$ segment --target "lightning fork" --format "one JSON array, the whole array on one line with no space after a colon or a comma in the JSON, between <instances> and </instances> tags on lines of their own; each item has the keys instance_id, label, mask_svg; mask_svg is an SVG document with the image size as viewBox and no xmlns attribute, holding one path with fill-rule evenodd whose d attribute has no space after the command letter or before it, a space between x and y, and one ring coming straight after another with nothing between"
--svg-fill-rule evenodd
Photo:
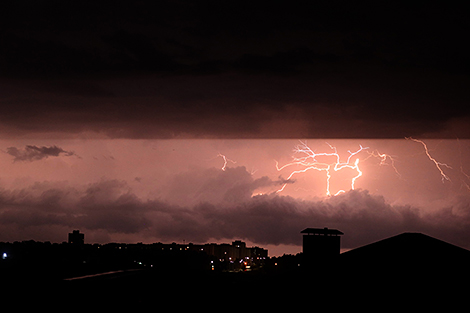
<instances>
[{"instance_id":1,"label":"lightning fork","mask_svg":"<svg viewBox=\"0 0 470 313\"><path fill-rule=\"evenodd\" d=\"M354 169L357 173L357 175L351 179L351 189L354 190L355 186L355 181L362 176L362 172L359 167L359 157L351 165L351 158L369 147L362 147L360 144L358 150L353 152L348 151L349 155L346 162L341 162L336 148L328 143L326 143L333 152L327 152L317 153L310 148L306 143L300 141L300 145L297 145L294 149L294 154L302 154L298 157L293 157L293 161L280 167L276 160L276 169L279 171L291 166L296 165L305 167L304 169L292 171L288 177L287 181L297 174L304 173L310 170L325 171L326 173L326 195L331 197L330 187L331 169L338 171L347 168ZM336 162L332 163L318 162L316 158L321 156L326 157L335 157ZM287 182L276 192L281 192L286 188ZM335 195L344 192L344 190L340 190Z\"/></svg>"},{"instance_id":2,"label":"lightning fork","mask_svg":"<svg viewBox=\"0 0 470 313\"><path fill-rule=\"evenodd\" d=\"M236 161L234 161L230 159L229 159L224 155L220 153L216 156L218 157L222 157L224 161L224 163L221 169L223 171L225 171L227 166L228 162L232 162L232 163L236 164Z\"/></svg>"},{"instance_id":3,"label":"lightning fork","mask_svg":"<svg viewBox=\"0 0 470 313\"><path fill-rule=\"evenodd\" d=\"M433 158L430 154L427 146L423 141L410 137L406 137L407 140L411 140L419 143L423 145L425 152L428 158L434 163L436 167L439 171L441 175L442 182L444 183L444 180L451 181L449 177L446 175L441 167L442 166L446 167L447 168L452 169L452 167L444 163L438 161Z\"/></svg>"}]
</instances>

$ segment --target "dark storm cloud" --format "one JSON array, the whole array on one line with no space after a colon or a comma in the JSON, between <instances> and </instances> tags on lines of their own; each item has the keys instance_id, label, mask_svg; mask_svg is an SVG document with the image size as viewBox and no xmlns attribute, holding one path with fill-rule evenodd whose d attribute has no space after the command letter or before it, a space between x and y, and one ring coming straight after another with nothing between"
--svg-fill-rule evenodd
<instances>
[{"instance_id":1,"label":"dark storm cloud","mask_svg":"<svg viewBox=\"0 0 470 313\"><path fill-rule=\"evenodd\" d=\"M326 61L347 65L354 63L373 63L415 67L431 66L459 72L468 71L468 63L464 63L466 46L459 36L462 27L468 26L466 16L458 6L404 3L390 3L334 1L321 3L246 2L188 1L141 1L127 1L111 5L86 1L70 1L66 3L58 1L23 1L6 4L1 17L2 29L9 29L2 33L4 72L8 69L30 74L55 75L109 71L119 73L132 71L169 72L181 71L196 74L232 70L237 68L262 72L268 71L284 73L306 64L321 65Z\"/></svg>"},{"instance_id":2,"label":"dark storm cloud","mask_svg":"<svg viewBox=\"0 0 470 313\"><path fill-rule=\"evenodd\" d=\"M15 224L19 227L58 225L73 227L85 227L89 229L103 229L110 232L135 233L152 224L145 217L144 213L150 210L149 203L142 202L131 192L125 182L110 180L91 184L85 188L78 189L59 182L53 186L49 183L37 183L30 187L19 190L2 190L0 196L0 219L2 224Z\"/></svg>"},{"instance_id":3,"label":"dark storm cloud","mask_svg":"<svg viewBox=\"0 0 470 313\"><path fill-rule=\"evenodd\" d=\"M0 83L5 86L0 108L0 126L4 127L4 136L58 133L73 135L92 132L114 138L172 138L176 137L221 138L281 138L320 137L353 138L362 137L393 138L411 136L466 138L470 136L467 125L470 118L467 89L470 71L469 52L464 38L469 25L464 9L451 4L378 3L371 1L356 3L341 1L290 3L279 2L149 1L126 1L111 5L89 1L23 1L6 4L0 15Z\"/></svg>"},{"instance_id":4,"label":"dark storm cloud","mask_svg":"<svg viewBox=\"0 0 470 313\"><path fill-rule=\"evenodd\" d=\"M43 146L39 147L34 145L26 145L24 149L19 149L15 147L9 147L6 149L6 153L14 157L14 161L28 161L30 162L50 157L57 157L62 154L65 156L72 156L76 154L71 151L67 151L59 147L55 146Z\"/></svg>"},{"instance_id":5,"label":"dark storm cloud","mask_svg":"<svg viewBox=\"0 0 470 313\"><path fill-rule=\"evenodd\" d=\"M307 227L326 227L337 228L344 232L343 248L351 248L406 231L421 232L469 248L470 222L470 209L468 205L468 197L456 199L446 207L433 211L412 207L387 204L382 196L369 194L367 190L357 190L322 200L306 201L276 194L248 197L248 190L256 185L269 183L246 178L229 187L219 176L218 181L224 186L218 190L224 195L221 202L206 201L193 205L176 205L164 200L145 200L137 197L126 182L117 180L104 180L84 186L72 187L65 183L42 182L19 190L0 190L0 224L9 229L17 228L26 234L30 228L45 228L56 226L103 232L110 234L134 234L140 238L168 242L183 239L194 242L205 242L215 239L223 240L241 238L260 244L301 244L300 231ZM242 177L242 173L232 173L229 177L237 176ZM218 180L214 176L207 181Z\"/></svg>"}]
</instances>

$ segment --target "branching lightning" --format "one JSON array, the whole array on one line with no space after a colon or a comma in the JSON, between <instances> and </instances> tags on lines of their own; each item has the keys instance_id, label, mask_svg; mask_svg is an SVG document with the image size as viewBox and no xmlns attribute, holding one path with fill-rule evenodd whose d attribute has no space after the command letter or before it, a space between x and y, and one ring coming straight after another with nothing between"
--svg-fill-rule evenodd
<instances>
[{"instance_id":1,"label":"branching lightning","mask_svg":"<svg viewBox=\"0 0 470 313\"><path fill-rule=\"evenodd\" d=\"M425 150L425 152L429 159L434 163L436 167L439 171L441 175L442 182L446 181L444 180L450 181L450 179L444 172L442 168L443 167L445 167L449 169L452 169L452 167L444 163L440 162L439 162L432 157L429 152L429 150L426 144L423 141L410 137L405 138L408 140L411 140L419 143L422 144Z\"/></svg>"},{"instance_id":2,"label":"branching lightning","mask_svg":"<svg viewBox=\"0 0 470 313\"><path fill-rule=\"evenodd\" d=\"M335 147L327 143L331 151L318 153L310 148L306 143L301 141L300 144L295 147L294 152L293 161L280 167L276 160L276 169L279 171L295 166L303 168L293 170L288 176L281 188L277 191L278 193L283 191L294 175L300 174L312 170L325 172L326 176L326 195L331 197L330 182L331 175L333 171L339 171L346 168L356 171L357 174L351 180L350 189L355 190L355 181L363 175L359 165L361 161L357 156L361 152L366 151L369 156L362 160L364 161L372 157L380 159L380 165L388 165L392 167L398 177L401 178L401 176L395 165L395 160L390 154L381 153L377 150L369 151L369 147L364 147L359 144L359 149L352 151L348 151L348 155L346 161L342 162L339 153ZM427 146L423 141L409 137L405 139L419 143L424 147L424 151L429 160L433 162L441 176L442 182L450 180L443 168L452 169L448 164L437 161L431 154ZM329 162L325 161L321 162L317 158L324 157L323 159L333 158L334 162ZM340 190L333 195L337 195L346 191ZM462 173L468 178L469 176L461 169Z\"/></svg>"},{"instance_id":3,"label":"branching lightning","mask_svg":"<svg viewBox=\"0 0 470 313\"><path fill-rule=\"evenodd\" d=\"M227 166L228 162L230 162L234 164L236 164L236 161L234 161L230 159L229 159L224 155L220 153L216 156L218 157L222 157L224 161L224 163L221 169L223 171L225 171Z\"/></svg>"},{"instance_id":4,"label":"branching lightning","mask_svg":"<svg viewBox=\"0 0 470 313\"><path fill-rule=\"evenodd\" d=\"M377 150L375 150L371 152L367 151L369 155L364 161L371 157L379 158L381 160L379 165L381 166L386 165L390 165L393 169L398 177L401 178L401 175L395 165L395 160L391 155L383 153L381 153ZM387 160L390 160L390 163L387 162Z\"/></svg>"},{"instance_id":5,"label":"branching lightning","mask_svg":"<svg viewBox=\"0 0 470 313\"><path fill-rule=\"evenodd\" d=\"M333 193L330 185L333 172L338 172L345 169L354 173L352 178L348 178L348 183L351 190L354 190L357 180L364 175L359 165L370 158L379 159L379 166L390 166L401 180L401 176L395 164L395 158L391 155L374 150L361 145L354 151L348 150L346 156L340 156L336 147L328 143L329 150L318 152L310 148L306 142L300 141L300 144L294 147L292 161L281 166L276 160L276 167L277 171L289 171L286 179L280 178L281 187L275 192L279 193L284 191L287 185L295 182L293 177L312 170L325 173L325 192L326 196L335 196L345 192L345 190L340 190ZM423 146L425 154L438 170L441 176L442 182L451 181L444 170L453 168L447 164L437 161L431 154L425 142L407 136L406 139L419 143ZM216 157L221 157L223 161L222 171L226 171L229 162L234 164L238 163L226 157L224 154L218 153ZM460 169L463 175L469 180L470 175L465 173L461 164ZM470 187L464 182L465 186L470 190ZM255 171L251 170L251 176ZM359 153L363 156L361 159Z\"/></svg>"},{"instance_id":6,"label":"branching lightning","mask_svg":"<svg viewBox=\"0 0 470 313\"><path fill-rule=\"evenodd\" d=\"M353 152L348 150L349 154L345 162L341 162L341 159L335 147L327 143L332 151L328 152L317 153L310 148L307 144L301 141L301 144L295 147L294 152L295 155L302 155L298 157L293 156L293 162L283 165L281 168L276 160L276 167L279 172L284 169L295 165L305 167L302 169L292 171L287 178L286 181L288 181L295 175L300 173L304 173L310 170L324 171L326 174L326 195L331 197L330 185L331 171L339 171L343 169L348 168L356 171L358 174L351 179L351 189L354 190L356 180L363 175L359 167L360 158L355 158L355 160L351 161L352 158L364 150L368 149L368 147L363 147L359 144L359 149ZM336 161L332 163L320 162L316 159L319 157L331 157ZM276 192L282 192L287 185L287 182L282 185L282 187ZM336 195L345 192L343 189L333 194Z\"/></svg>"}]
</instances>

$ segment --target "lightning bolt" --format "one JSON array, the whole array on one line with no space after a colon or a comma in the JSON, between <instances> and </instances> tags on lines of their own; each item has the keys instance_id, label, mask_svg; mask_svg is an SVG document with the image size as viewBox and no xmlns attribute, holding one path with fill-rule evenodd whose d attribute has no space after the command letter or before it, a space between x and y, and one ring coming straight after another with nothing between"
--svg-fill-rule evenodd
<instances>
[{"instance_id":1,"label":"lightning bolt","mask_svg":"<svg viewBox=\"0 0 470 313\"><path fill-rule=\"evenodd\" d=\"M292 178L296 175L304 173L313 170L326 173L326 195L331 197L330 181L333 171L339 171L346 168L353 170L357 173L351 180L349 189L354 190L356 181L364 174L360 168L360 163L372 157L380 160L379 166L386 165L391 167L395 172L397 176L401 179L401 175L395 165L395 158L391 155L379 152L378 150L369 151L369 147L364 147L360 144L358 149L354 151L347 150L348 154L346 159L343 163L336 147L326 143L331 151L321 152L317 152L309 147L306 142L300 141L299 145L295 146L292 161L282 166L276 161L276 168L278 172L293 167L297 167L292 170L284 181L280 189L275 192L279 193L282 192L288 184L293 182ZM450 177L445 173L445 169L454 169L445 163L436 160L431 154L430 150L424 141L409 137L405 137L406 140L410 140L421 144L427 157L435 166L440 173L442 182L451 181ZM365 150L368 154L368 157L360 159L357 155ZM466 174L461 164L460 169L463 176L470 181L470 175ZM332 195L337 195L346 191L340 190ZM463 184L470 190L470 186L463 180ZM333 161L327 161L333 159Z\"/></svg>"},{"instance_id":2,"label":"lightning bolt","mask_svg":"<svg viewBox=\"0 0 470 313\"><path fill-rule=\"evenodd\" d=\"M466 180L470 180L470 175L468 175L468 174L464 172L462 164L460 167L461 173L468 179ZM470 191L470 187L462 178L462 184L464 184L466 188Z\"/></svg>"},{"instance_id":3,"label":"lightning bolt","mask_svg":"<svg viewBox=\"0 0 470 313\"><path fill-rule=\"evenodd\" d=\"M440 162L439 162L432 157L429 152L429 150L427 146L423 141L410 137L406 137L405 139L414 141L419 143L423 145L425 152L429 159L434 163L436 167L439 171L441 175L442 182L444 183L445 180L450 181L451 181L449 177L445 174L441 166L445 167L449 169L452 169L452 167L444 163Z\"/></svg>"},{"instance_id":4,"label":"lightning bolt","mask_svg":"<svg viewBox=\"0 0 470 313\"><path fill-rule=\"evenodd\" d=\"M345 168L348 168L356 171L357 175L351 179L351 189L354 190L356 180L363 174L359 167L359 158L356 158L353 163L351 159L359 153L369 148L359 145L359 149L353 152L348 150L349 155L348 156L346 162L341 162L341 159L335 147L327 143L327 144L332 151L328 152L317 153L310 148L306 143L300 141L300 145L295 146L293 161L280 167L276 160L276 169L279 171L292 166L303 166L304 168L300 170L295 170L290 173L286 181L289 181L294 175L306 172L310 170L322 171L326 172L326 195L331 197L330 186L331 171L339 171ZM319 156L326 157L333 157L336 162L330 163L316 161ZM284 190L288 183L286 182L277 192L281 192ZM346 191L342 190L333 195L337 195ZM301 155L296 158L295 155Z\"/></svg>"},{"instance_id":5,"label":"lightning bolt","mask_svg":"<svg viewBox=\"0 0 470 313\"><path fill-rule=\"evenodd\" d=\"M227 166L228 162L230 162L234 164L236 164L236 161L234 161L230 159L229 159L224 155L220 153L216 156L218 157L222 157L224 161L224 163L221 169L223 171L225 171Z\"/></svg>"},{"instance_id":6,"label":"lightning bolt","mask_svg":"<svg viewBox=\"0 0 470 313\"><path fill-rule=\"evenodd\" d=\"M364 161L371 157L379 158L380 160L380 166L386 165L386 166L390 165L393 169L398 177L401 178L401 175L395 165L395 158L390 155L385 153L381 153L377 150L375 150L371 152L367 151L367 152L369 155ZM390 160L390 162L387 162L387 160Z\"/></svg>"},{"instance_id":7,"label":"lightning bolt","mask_svg":"<svg viewBox=\"0 0 470 313\"><path fill-rule=\"evenodd\" d=\"M460 159L460 172L466 177L466 180L470 180L470 175L467 174L464 170L462 160L462 149L461 144L459 139L457 138L458 147ZM465 179L461 179L462 185L464 185L470 192L470 187L465 180Z\"/></svg>"}]
</instances>

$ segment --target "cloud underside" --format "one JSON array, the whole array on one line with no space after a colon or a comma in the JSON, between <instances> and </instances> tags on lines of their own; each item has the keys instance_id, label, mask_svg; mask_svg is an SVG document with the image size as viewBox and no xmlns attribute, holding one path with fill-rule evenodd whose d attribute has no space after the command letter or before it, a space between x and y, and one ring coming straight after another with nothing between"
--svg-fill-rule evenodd
<instances>
[{"instance_id":1,"label":"cloud underside","mask_svg":"<svg viewBox=\"0 0 470 313\"><path fill-rule=\"evenodd\" d=\"M452 138L470 138L470 133L467 127L470 115L466 105L468 99L463 96L451 101L448 96L454 92L436 80L434 89L424 83L413 90L408 90L411 83L418 84L419 78L407 73L401 73L385 84L387 88L374 85L375 77L367 78L353 83L337 79L277 77L273 79L261 80L257 77L221 74L220 76L152 78L131 77L105 83L93 81L80 82L72 81L60 83L66 86L60 88L54 85L37 86L21 85L7 100L3 100L0 109L0 137L52 137L74 138L84 135L101 138L328 138L400 138L407 137ZM34 108L26 101L17 94L34 99ZM444 102L450 108L445 110L434 110L430 108L441 107ZM70 102L71 97L81 105L62 105ZM48 90L43 94L37 95L36 88ZM395 85L397 89L389 89L389 85ZM120 85L126 85L125 91Z\"/></svg>"},{"instance_id":2,"label":"cloud underside","mask_svg":"<svg viewBox=\"0 0 470 313\"><path fill-rule=\"evenodd\" d=\"M9 229L19 229L26 234L31 229L43 228L46 233L49 227L58 226L70 229L79 229L89 232L97 231L109 234L132 234L144 241L160 241L167 242L185 240L193 242L206 242L210 240L244 239L259 244L292 244L297 245L301 243L300 231L308 227L325 227L336 228L344 232L342 248L351 248L406 231L422 232L459 245L469 247L467 239L470 234L470 209L467 199L456 200L454 204L431 213L418 208L407 206L394 206L386 203L382 196L372 195L367 190L357 190L326 199L315 201L305 201L275 194L250 197L252 190L260 182L251 181L251 185L232 189L229 193L237 194L236 201L231 201L230 197L218 202L203 201L197 204L184 206L160 200L144 200L137 197L126 182L115 180L104 180L79 188L65 184L37 183L32 187L19 190L1 190L0 195L0 225Z\"/></svg>"},{"instance_id":3,"label":"cloud underside","mask_svg":"<svg viewBox=\"0 0 470 313\"><path fill-rule=\"evenodd\" d=\"M128 1L114 6L64 2L54 4L54 11L41 2L27 0L9 3L2 16L0 70L0 137L73 137L90 134L115 138L400 138L405 136L443 138L470 138L468 125L470 117L468 85L470 66L465 38L469 24L465 8L454 5L433 5L384 3L379 6L363 3L320 4L310 1L286 5L282 3L250 3L248 8L238 2L186 1L154 1L138 3Z\"/></svg>"}]
</instances>

